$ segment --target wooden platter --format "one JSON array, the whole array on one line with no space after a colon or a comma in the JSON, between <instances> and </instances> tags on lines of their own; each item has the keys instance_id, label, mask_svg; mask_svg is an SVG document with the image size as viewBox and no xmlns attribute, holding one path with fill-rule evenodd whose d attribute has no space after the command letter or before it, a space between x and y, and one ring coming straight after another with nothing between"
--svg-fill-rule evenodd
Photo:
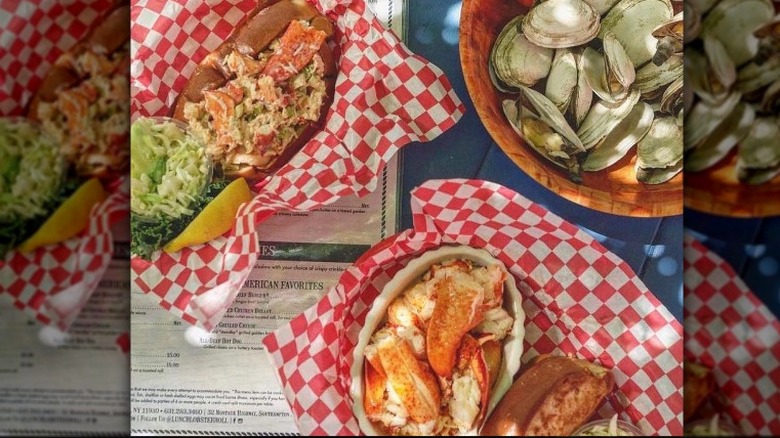
<instances>
[{"instance_id":1,"label":"wooden platter","mask_svg":"<svg viewBox=\"0 0 780 438\"><path fill-rule=\"evenodd\" d=\"M527 12L528 6L518 0L464 0L461 13L459 49L462 69L469 94L484 125L498 145L520 169L555 193L578 204L600 211L624 216L645 217L662 217L682 214L683 208L683 174L679 174L666 183L658 185L646 185L636 180L634 167L637 155L633 151L613 166L598 172L583 172L583 183L577 184L569 179L565 170L553 164L524 143L507 121L501 108L501 101L512 96L498 91L491 82L488 69L488 61L491 48L498 34L505 24L518 15Z\"/></svg>"}]
</instances>

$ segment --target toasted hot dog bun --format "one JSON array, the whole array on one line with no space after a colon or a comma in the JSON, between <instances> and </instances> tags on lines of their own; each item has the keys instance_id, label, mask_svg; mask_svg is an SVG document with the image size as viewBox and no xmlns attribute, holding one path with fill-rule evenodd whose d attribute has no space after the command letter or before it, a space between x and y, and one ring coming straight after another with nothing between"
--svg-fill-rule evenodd
<instances>
[{"instance_id":1,"label":"toasted hot dog bun","mask_svg":"<svg viewBox=\"0 0 780 438\"><path fill-rule=\"evenodd\" d=\"M187 122L184 114L185 106L191 102L198 103L205 99L204 92L219 89L235 77L221 67L221 62L226 56L234 51L253 57L267 49L269 45L283 34L293 20L304 20L309 22L313 28L325 32L326 40L321 45L318 52L324 63L324 76L327 92L320 109L320 115L318 120L305 126L297 136L269 166L262 168L247 165L232 173L228 172L228 177L243 177L251 181L257 181L273 173L289 161L323 126L335 92L335 81L338 70L334 55L326 42L333 34L333 24L305 0L267 0L259 2L257 8L238 24L233 34L214 51L205 57L195 69L181 93L178 95L170 112L170 117Z\"/></svg>"},{"instance_id":2,"label":"toasted hot dog bun","mask_svg":"<svg viewBox=\"0 0 780 438\"><path fill-rule=\"evenodd\" d=\"M67 52L77 56L88 50L92 50L99 53L111 54L118 50L130 40L130 7L127 1L116 1L112 9L101 19L97 23L86 36ZM38 107L41 102L53 102L57 97L59 91L77 85L80 81L79 76L73 71L61 65L53 65L44 78L41 85L29 103L26 112L27 116L35 120L40 121L38 114Z\"/></svg>"},{"instance_id":3,"label":"toasted hot dog bun","mask_svg":"<svg viewBox=\"0 0 780 438\"><path fill-rule=\"evenodd\" d=\"M564 357L545 357L538 360L518 378L496 407L480 433L484 436L568 436L589 419L614 387L614 378L609 371L583 360Z\"/></svg>"},{"instance_id":4,"label":"toasted hot dog bun","mask_svg":"<svg viewBox=\"0 0 780 438\"><path fill-rule=\"evenodd\" d=\"M710 369L696 363L686 361L684 365L684 420L686 421L692 418L698 411L703 402L714 392L716 385L715 379Z\"/></svg>"}]
</instances>

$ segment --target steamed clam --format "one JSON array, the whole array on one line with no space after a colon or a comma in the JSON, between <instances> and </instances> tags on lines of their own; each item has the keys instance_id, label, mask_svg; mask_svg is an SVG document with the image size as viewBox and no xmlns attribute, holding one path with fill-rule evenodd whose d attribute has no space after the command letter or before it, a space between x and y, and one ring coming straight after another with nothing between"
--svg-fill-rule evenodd
<instances>
[{"instance_id":1,"label":"steamed clam","mask_svg":"<svg viewBox=\"0 0 780 438\"><path fill-rule=\"evenodd\" d=\"M512 18L498 36L491 51L490 70L497 88L510 96L502 104L504 113L514 130L525 143L552 162L567 170L571 180L581 182L581 172L600 172L623 161L651 130L655 119L662 118L676 121L683 117L683 61L679 50L683 36L682 14L676 14L670 0L540 0L525 15ZM676 174L671 168L682 163L663 163L645 160L636 168L638 181L653 183L665 182ZM642 153L654 157L654 148L667 148L659 141L645 141ZM669 51L657 65L651 62L657 51L657 44ZM680 136L672 137L682 151L681 128L677 125ZM681 12L683 4L678 2L676 11Z\"/></svg>"},{"instance_id":2,"label":"steamed clam","mask_svg":"<svg viewBox=\"0 0 780 438\"><path fill-rule=\"evenodd\" d=\"M516 89L522 86L531 86L548 75L551 67L553 56L553 50L537 46L530 42L523 34L520 26L523 16L518 16L507 24L498 36L490 54L490 70L494 78L494 84L505 92L504 87Z\"/></svg>"},{"instance_id":3,"label":"steamed clam","mask_svg":"<svg viewBox=\"0 0 780 438\"><path fill-rule=\"evenodd\" d=\"M676 53L681 53L683 49L683 33L684 29L683 18L683 12L681 11L670 20L660 25L653 31L652 35L658 39L656 51L652 59L653 63L660 66L672 55Z\"/></svg>"},{"instance_id":4,"label":"steamed clam","mask_svg":"<svg viewBox=\"0 0 780 438\"><path fill-rule=\"evenodd\" d=\"M669 116L655 119L649 131L637 144L637 179L647 184L659 184L669 180L682 170L683 154L683 129L678 125L675 117Z\"/></svg>"},{"instance_id":5,"label":"steamed clam","mask_svg":"<svg viewBox=\"0 0 780 438\"><path fill-rule=\"evenodd\" d=\"M600 17L589 4L582 0L547 0L539 4L530 10L523 20L523 32L531 42L541 47L556 48L564 48L577 46L587 43L596 37L600 28Z\"/></svg>"},{"instance_id":6,"label":"steamed clam","mask_svg":"<svg viewBox=\"0 0 780 438\"><path fill-rule=\"evenodd\" d=\"M736 150L736 163L733 170L735 179L746 184L764 184L780 175L780 122L776 113L780 106L780 16L774 16L774 7L769 0L709 0L701 20L701 33L686 49L686 62L691 64L690 80L694 93L691 111L685 113L685 171L697 172L712 168L732 156L731 151Z\"/></svg>"},{"instance_id":7,"label":"steamed clam","mask_svg":"<svg viewBox=\"0 0 780 438\"><path fill-rule=\"evenodd\" d=\"M522 87L520 97L517 101L507 100L503 101L503 108L506 116L517 133L529 144L552 162L567 169L573 179L578 180L580 174L579 155L586 150L579 139L556 106L544 95L530 88Z\"/></svg>"}]
</instances>

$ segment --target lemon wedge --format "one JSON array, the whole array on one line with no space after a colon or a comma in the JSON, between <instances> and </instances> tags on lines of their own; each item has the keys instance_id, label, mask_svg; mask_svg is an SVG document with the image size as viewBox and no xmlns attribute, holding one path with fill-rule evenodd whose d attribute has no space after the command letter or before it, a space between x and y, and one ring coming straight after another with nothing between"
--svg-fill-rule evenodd
<instances>
[{"instance_id":1,"label":"lemon wedge","mask_svg":"<svg viewBox=\"0 0 780 438\"><path fill-rule=\"evenodd\" d=\"M227 232L232 228L237 211L242 204L252 199L252 193L245 179L240 177L229 184L209 203L203 209L180 234L163 247L164 251L171 253L179 251L185 247L201 244L218 237Z\"/></svg>"},{"instance_id":2,"label":"lemon wedge","mask_svg":"<svg viewBox=\"0 0 780 438\"><path fill-rule=\"evenodd\" d=\"M64 241L78 234L88 226L89 216L94 205L104 201L107 195L98 178L91 178L80 186L71 196L62 203L34 234L19 246L18 250L22 252L30 252L39 247Z\"/></svg>"}]
</instances>

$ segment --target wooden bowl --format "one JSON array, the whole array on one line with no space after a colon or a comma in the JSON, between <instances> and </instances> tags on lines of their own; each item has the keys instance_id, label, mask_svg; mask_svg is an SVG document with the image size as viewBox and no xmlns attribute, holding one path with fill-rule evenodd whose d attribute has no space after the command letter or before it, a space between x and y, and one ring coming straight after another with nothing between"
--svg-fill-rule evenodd
<instances>
[{"instance_id":1,"label":"wooden bowl","mask_svg":"<svg viewBox=\"0 0 780 438\"><path fill-rule=\"evenodd\" d=\"M498 91L491 82L488 69L489 54L499 32L513 17L528 12L528 0L464 0L461 14L459 51L466 85L478 114L486 128L496 142L517 166L534 179L552 191L575 203L600 211L624 216L643 217L661 217L681 214L683 210L683 177L682 172L664 184L650 185L637 182L635 175L636 152L631 151L617 163L600 172L582 172L584 182L577 184L569 179L565 170L553 164L530 147L513 130L502 111L501 101L512 96Z\"/></svg>"},{"instance_id":2,"label":"wooden bowl","mask_svg":"<svg viewBox=\"0 0 780 438\"><path fill-rule=\"evenodd\" d=\"M687 172L684 199L685 207L716 215L740 218L753 218L775 216L780 215L780 175L763 185L750 185L742 183L736 178L736 171L737 153L735 148L728 156L715 166L700 172Z\"/></svg>"},{"instance_id":3,"label":"wooden bowl","mask_svg":"<svg viewBox=\"0 0 780 438\"><path fill-rule=\"evenodd\" d=\"M687 172L684 199L685 207L711 214L740 218L756 218L780 215L780 175L764 184L754 186L742 183L736 178L737 146L730 154L715 166L700 172ZM775 11L780 13L780 4L775 3Z\"/></svg>"}]
</instances>

